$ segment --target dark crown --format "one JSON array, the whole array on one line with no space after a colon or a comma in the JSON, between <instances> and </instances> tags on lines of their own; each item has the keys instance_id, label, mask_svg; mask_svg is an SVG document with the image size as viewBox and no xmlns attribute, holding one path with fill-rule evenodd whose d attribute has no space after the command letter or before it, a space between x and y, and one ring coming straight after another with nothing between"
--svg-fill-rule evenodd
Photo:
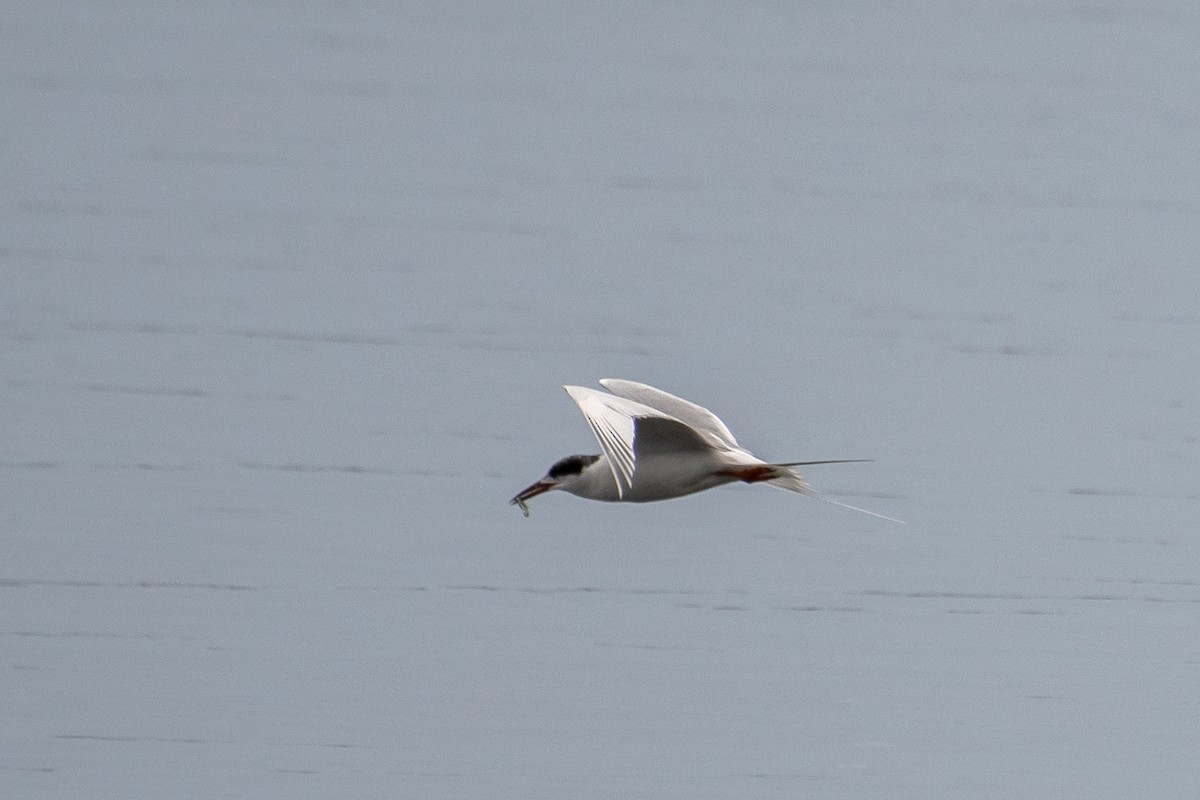
<instances>
[{"instance_id":1,"label":"dark crown","mask_svg":"<svg viewBox=\"0 0 1200 800\"><path fill-rule=\"evenodd\" d=\"M548 474L549 478L560 479L567 476L581 474L584 469L599 460L599 455L572 455L561 459L550 467Z\"/></svg>"}]
</instances>

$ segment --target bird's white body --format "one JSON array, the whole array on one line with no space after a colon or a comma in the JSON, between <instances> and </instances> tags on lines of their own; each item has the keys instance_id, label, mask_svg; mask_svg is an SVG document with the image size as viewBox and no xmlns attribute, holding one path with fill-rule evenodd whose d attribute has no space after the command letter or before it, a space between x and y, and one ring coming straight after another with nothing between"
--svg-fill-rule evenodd
<instances>
[{"instance_id":1,"label":"bird's white body","mask_svg":"<svg viewBox=\"0 0 1200 800\"><path fill-rule=\"evenodd\" d=\"M724 423L707 409L647 385L627 380L607 379L599 381L611 394L576 385L563 387L579 407L603 450L599 456L568 456L553 465L547 475L512 499L528 515L527 499L556 488L587 499L615 502L648 502L679 497L737 481L764 482L781 489L802 493L839 505L847 505L814 492L794 467L805 464L841 463L848 460L771 463L760 460L739 444ZM851 506L845 506L874 516L884 516Z\"/></svg>"},{"instance_id":2,"label":"bird's white body","mask_svg":"<svg viewBox=\"0 0 1200 800\"><path fill-rule=\"evenodd\" d=\"M683 496L740 480L736 476L720 472L724 464L718 457L692 457L685 462L665 456L638 459L633 480L629 488L620 491L608 458L602 454L597 461L585 468L576 480L564 483L560 488L568 493L589 499L614 502L649 502Z\"/></svg>"},{"instance_id":3,"label":"bird's white body","mask_svg":"<svg viewBox=\"0 0 1200 800\"><path fill-rule=\"evenodd\" d=\"M642 383L606 378L600 382L611 394L579 386L564 387L583 413L603 451L599 460L583 471L579 488L565 484L562 489L585 498L640 502L674 498L742 479L738 469L767 464L740 446L728 428L708 410ZM603 481L603 466L608 468L610 481ZM779 477L799 478L783 471Z\"/></svg>"}]
</instances>

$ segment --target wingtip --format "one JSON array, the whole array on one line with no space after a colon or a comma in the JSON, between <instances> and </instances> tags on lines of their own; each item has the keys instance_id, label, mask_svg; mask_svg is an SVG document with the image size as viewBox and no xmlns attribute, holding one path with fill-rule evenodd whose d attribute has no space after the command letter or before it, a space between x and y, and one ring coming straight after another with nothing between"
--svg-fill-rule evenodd
<instances>
[{"instance_id":1,"label":"wingtip","mask_svg":"<svg viewBox=\"0 0 1200 800\"><path fill-rule=\"evenodd\" d=\"M610 378L603 378L598 380L598 383L605 388L612 390L612 385L647 386L638 382L626 379Z\"/></svg>"}]
</instances>

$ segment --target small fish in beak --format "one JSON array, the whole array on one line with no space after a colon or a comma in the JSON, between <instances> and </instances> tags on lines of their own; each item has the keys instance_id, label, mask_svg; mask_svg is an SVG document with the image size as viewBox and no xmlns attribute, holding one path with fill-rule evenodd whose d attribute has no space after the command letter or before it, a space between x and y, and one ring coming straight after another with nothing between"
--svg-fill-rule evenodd
<instances>
[{"instance_id":1,"label":"small fish in beak","mask_svg":"<svg viewBox=\"0 0 1200 800\"><path fill-rule=\"evenodd\" d=\"M558 482L543 478L522 491L510 500L510 504L518 506L527 519L530 515L530 509L526 501L532 498L551 490L557 486Z\"/></svg>"}]
</instances>

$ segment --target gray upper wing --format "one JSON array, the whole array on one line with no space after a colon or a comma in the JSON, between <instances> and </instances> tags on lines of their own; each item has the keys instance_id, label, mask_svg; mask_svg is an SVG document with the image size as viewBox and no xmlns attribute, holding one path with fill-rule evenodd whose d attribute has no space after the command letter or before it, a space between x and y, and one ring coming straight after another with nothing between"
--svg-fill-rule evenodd
<instances>
[{"instance_id":1,"label":"gray upper wing","mask_svg":"<svg viewBox=\"0 0 1200 800\"><path fill-rule=\"evenodd\" d=\"M636 461L649 457L678 454L682 452L701 453L711 453L713 449L712 444L699 432L681 421L664 417L642 417L634 419L634 432L633 449Z\"/></svg>"},{"instance_id":2,"label":"gray upper wing","mask_svg":"<svg viewBox=\"0 0 1200 800\"><path fill-rule=\"evenodd\" d=\"M615 395L631 400L654 409L682 422L707 436L712 438L714 445L741 449L732 433L718 417L707 409L661 390L638 382L620 379L603 379L598 382Z\"/></svg>"}]
</instances>

